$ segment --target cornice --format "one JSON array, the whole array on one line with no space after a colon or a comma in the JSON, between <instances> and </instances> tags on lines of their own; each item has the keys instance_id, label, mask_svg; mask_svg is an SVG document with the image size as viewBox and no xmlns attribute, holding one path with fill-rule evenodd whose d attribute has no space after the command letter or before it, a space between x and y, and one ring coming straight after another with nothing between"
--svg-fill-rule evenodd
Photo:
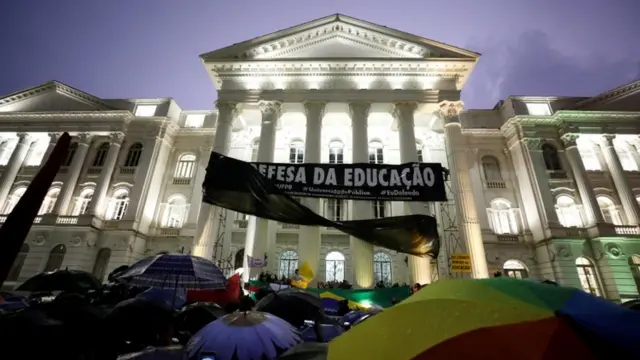
<instances>
[{"instance_id":1,"label":"cornice","mask_svg":"<svg viewBox=\"0 0 640 360\"><path fill-rule=\"evenodd\" d=\"M223 101L229 101L241 103L256 103L261 100L273 101L290 102L320 101L329 102L348 102L355 101L378 102L391 102L399 100L412 101L416 101L422 103L431 103L435 104L441 101L439 91L437 90L361 90L353 89L349 90L341 89L322 89L318 90L226 90L218 93L218 100Z\"/></svg>"},{"instance_id":2,"label":"cornice","mask_svg":"<svg viewBox=\"0 0 640 360\"><path fill-rule=\"evenodd\" d=\"M60 131L75 132L108 131L126 131L130 123L135 117L128 111L117 110L117 111L61 112L8 112L4 113L0 112L0 127L6 127L18 132L28 131L35 132L47 132Z\"/></svg>"},{"instance_id":3,"label":"cornice","mask_svg":"<svg viewBox=\"0 0 640 360\"><path fill-rule=\"evenodd\" d=\"M629 112L617 111L613 112L607 111L587 111L565 110L559 110L553 116L553 118L559 120L579 120L582 122L594 122L628 120L640 120L640 112Z\"/></svg>"},{"instance_id":4,"label":"cornice","mask_svg":"<svg viewBox=\"0 0 640 360\"><path fill-rule=\"evenodd\" d=\"M480 129L466 128L462 128L462 134L467 135L473 136L473 137L496 138L501 138L505 137L505 134L499 129Z\"/></svg>"},{"instance_id":5,"label":"cornice","mask_svg":"<svg viewBox=\"0 0 640 360\"><path fill-rule=\"evenodd\" d=\"M75 100L95 107L100 110L115 110L114 108L108 105L98 98L69 86L56 81L51 81L44 84L5 96L6 97L0 99L0 106L8 105L33 97L52 91L62 94Z\"/></svg>"},{"instance_id":6,"label":"cornice","mask_svg":"<svg viewBox=\"0 0 640 360\"><path fill-rule=\"evenodd\" d=\"M624 85L595 96L579 102L572 108L576 109L580 109L586 107L590 105L601 103L606 103L614 100L621 97L629 95L635 92L640 90L640 80Z\"/></svg>"}]
</instances>

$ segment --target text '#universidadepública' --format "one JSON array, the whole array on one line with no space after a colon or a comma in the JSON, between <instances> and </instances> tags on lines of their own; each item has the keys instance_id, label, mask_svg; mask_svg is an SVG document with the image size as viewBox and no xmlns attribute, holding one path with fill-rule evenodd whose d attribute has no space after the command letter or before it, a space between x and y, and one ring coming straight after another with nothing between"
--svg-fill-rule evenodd
<instances>
[{"instance_id":1,"label":"text '#universidadep\u00fablica'","mask_svg":"<svg viewBox=\"0 0 640 360\"><path fill-rule=\"evenodd\" d=\"M313 167L312 175L310 179L307 172L308 166L278 164L252 164L261 174L269 179L280 182L313 185L356 187L365 186L373 187L377 186L392 187L431 187L436 183L435 173L431 167L420 168L417 164L409 165L404 167L398 166L391 168L364 168L360 166L335 168L328 166L319 166Z\"/></svg>"}]
</instances>

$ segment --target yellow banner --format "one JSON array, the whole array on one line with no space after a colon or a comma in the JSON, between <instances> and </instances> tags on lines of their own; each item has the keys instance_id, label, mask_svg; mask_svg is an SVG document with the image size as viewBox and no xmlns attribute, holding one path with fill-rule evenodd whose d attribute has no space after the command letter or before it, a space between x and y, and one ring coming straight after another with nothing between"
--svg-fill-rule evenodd
<instances>
[{"instance_id":1,"label":"yellow banner","mask_svg":"<svg viewBox=\"0 0 640 360\"><path fill-rule=\"evenodd\" d=\"M470 256L469 254L451 254L451 273L470 273L472 272Z\"/></svg>"}]
</instances>

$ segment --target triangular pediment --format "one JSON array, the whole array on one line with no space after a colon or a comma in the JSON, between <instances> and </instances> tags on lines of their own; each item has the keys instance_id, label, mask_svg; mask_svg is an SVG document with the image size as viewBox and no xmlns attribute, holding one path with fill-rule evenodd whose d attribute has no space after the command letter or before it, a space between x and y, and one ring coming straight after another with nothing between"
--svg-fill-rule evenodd
<instances>
[{"instance_id":1,"label":"triangular pediment","mask_svg":"<svg viewBox=\"0 0 640 360\"><path fill-rule=\"evenodd\" d=\"M338 14L319 19L201 55L204 62L292 59L343 58L377 58L422 59L440 58L473 60L479 57L477 53L361 20Z\"/></svg>"},{"instance_id":2,"label":"triangular pediment","mask_svg":"<svg viewBox=\"0 0 640 360\"><path fill-rule=\"evenodd\" d=\"M45 112L68 111L89 111L112 110L114 109L98 98L57 81L51 81L44 84L0 97L0 112Z\"/></svg>"}]
</instances>

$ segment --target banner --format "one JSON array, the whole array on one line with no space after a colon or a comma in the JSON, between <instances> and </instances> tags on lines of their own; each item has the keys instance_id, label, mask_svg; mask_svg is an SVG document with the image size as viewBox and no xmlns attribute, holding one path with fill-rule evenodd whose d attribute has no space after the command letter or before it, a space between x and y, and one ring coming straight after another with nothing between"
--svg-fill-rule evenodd
<instances>
[{"instance_id":1,"label":"banner","mask_svg":"<svg viewBox=\"0 0 640 360\"><path fill-rule=\"evenodd\" d=\"M236 159L224 156L214 152L210 158L203 186L203 201L207 203L234 211L280 222L308 226L319 226L332 227L371 244L399 252L420 256L430 256L437 259L440 245L435 217L423 215L413 215L373 219L334 222L319 215L280 190L277 186L250 164Z\"/></svg>"},{"instance_id":2,"label":"banner","mask_svg":"<svg viewBox=\"0 0 640 360\"><path fill-rule=\"evenodd\" d=\"M291 196L348 199L353 200L370 200L438 202L446 201L443 171L441 164L435 163L410 163L399 165L373 164L364 163L356 164L302 164L280 163L251 163L255 168L282 192Z\"/></svg>"}]
</instances>

